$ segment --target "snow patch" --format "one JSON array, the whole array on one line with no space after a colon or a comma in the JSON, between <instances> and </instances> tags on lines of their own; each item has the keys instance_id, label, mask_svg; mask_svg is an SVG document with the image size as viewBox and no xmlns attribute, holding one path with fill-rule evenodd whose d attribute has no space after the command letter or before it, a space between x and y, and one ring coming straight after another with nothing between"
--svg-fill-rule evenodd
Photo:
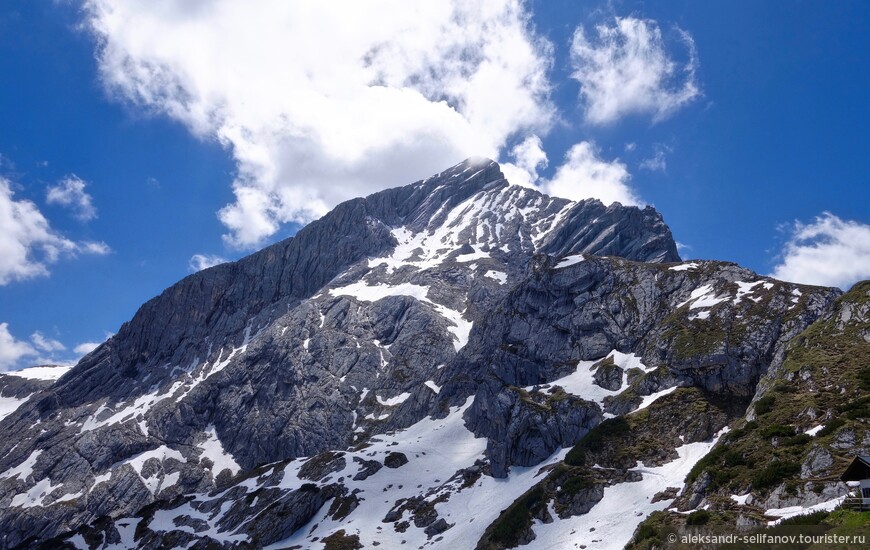
<instances>
[{"instance_id":1,"label":"snow patch","mask_svg":"<svg viewBox=\"0 0 870 550\"><path fill-rule=\"evenodd\" d=\"M212 424L205 429L206 440L197 446L203 451L199 459L208 458L212 463L211 471L214 479L224 470L229 469L232 475L236 475L241 469L231 454L226 451L217 435L215 426Z\"/></svg>"},{"instance_id":2,"label":"snow patch","mask_svg":"<svg viewBox=\"0 0 870 550\"><path fill-rule=\"evenodd\" d=\"M490 258L490 253L482 251L477 249L477 247L473 247L475 251L471 253L458 255L454 260L459 263L468 262L479 259Z\"/></svg>"},{"instance_id":3,"label":"snow patch","mask_svg":"<svg viewBox=\"0 0 870 550\"><path fill-rule=\"evenodd\" d=\"M55 381L72 368L71 366L38 366L26 368L16 371L7 372L3 374L29 379Z\"/></svg>"},{"instance_id":4,"label":"snow patch","mask_svg":"<svg viewBox=\"0 0 870 550\"><path fill-rule=\"evenodd\" d=\"M730 495L730 498L737 504L742 506L745 505L748 498L751 494L752 493L747 493L743 495Z\"/></svg>"},{"instance_id":5,"label":"snow patch","mask_svg":"<svg viewBox=\"0 0 870 550\"><path fill-rule=\"evenodd\" d=\"M4 397L0 396L0 421L15 412L24 402L28 400L30 396L22 398L12 397Z\"/></svg>"},{"instance_id":6,"label":"snow patch","mask_svg":"<svg viewBox=\"0 0 870 550\"><path fill-rule=\"evenodd\" d=\"M647 407L657 400L662 397L670 394L677 390L679 386L675 386L670 388L662 390L646 396L643 396L641 403L636 410L641 410Z\"/></svg>"},{"instance_id":7,"label":"snow patch","mask_svg":"<svg viewBox=\"0 0 870 550\"><path fill-rule=\"evenodd\" d=\"M177 481L179 476L177 472L163 476L158 473L147 478L142 475L142 470L146 462L151 459L156 459L162 463L170 459L184 463L186 461L181 453L164 445L155 449L143 452L129 459L122 461L121 464L127 464L131 466L140 478L145 486L153 495L157 495L161 489L173 485Z\"/></svg>"},{"instance_id":8,"label":"snow patch","mask_svg":"<svg viewBox=\"0 0 870 550\"><path fill-rule=\"evenodd\" d=\"M820 511L832 511L838 507L844 500L846 495L808 507L795 506L776 509L770 509L766 510L765 515L777 517L780 519L769 522L769 525L775 525L785 519Z\"/></svg>"},{"instance_id":9,"label":"snow patch","mask_svg":"<svg viewBox=\"0 0 870 550\"><path fill-rule=\"evenodd\" d=\"M690 304L689 310L704 308L709 308L727 300L727 298L720 298L716 297L716 292L711 285L704 285L692 291L689 298L677 305L677 310L685 305Z\"/></svg>"},{"instance_id":10,"label":"snow patch","mask_svg":"<svg viewBox=\"0 0 870 550\"><path fill-rule=\"evenodd\" d=\"M112 475L112 471L110 470L106 472L97 476L95 476L94 481L91 487L96 487L98 484L109 481Z\"/></svg>"},{"instance_id":11,"label":"snow patch","mask_svg":"<svg viewBox=\"0 0 870 550\"><path fill-rule=\"evenodd\" d=\"M712 441L686 444L675 449L679 456L676 460L658 467L645 467L641 464L632 470L642 473L642 481L621 483L604 488L604 497L586 514L565 519L556 518L551 524L536 525L534 529L536 536L524 549L572 548L579 542L591 550L617 550L623 548L630 540L636 527L653 512L666 509L673 500L663 500L655 503L651 502L653 496L669 487L682 487L686 476L695 464L707 454L726 430L722 430Z\"/></svg>"},{"instance_id":12,"label":"snow patch","mask_svg":"<svg viewBox=\"0 0 870 550\"><path fill-rule=\"evenodd\" d=\"M614 350L607 356L613 358L614 364L625 370L629 370L636 367L646 373L650 372L654 369L643 364L641 357L634 354L627 354Z\"/></svg>"},{"instance_id":13,"label":"snow patch","mask_svg":"<svg viewBox=\"0 0 870 550\"><path fill-rule=\"evenodd\" d=\"M411 394L407 392L403 392L397 396L387 399L383 399L376 395L377 402L384 406L395 406L401 404L409 398Z\"/></svg>"},{"instance_id":14,"label":"snow patch","mask_svg":"<svg viewBox=\"0 0 870 550\"><path fill-rule=\"evenodd\" d=\"M760 280L751 283L738 281L736 283L738 289L733 301L736 304L740 302L744 297L754 292L757 286L764 282Z\"/></svg>"},{"instance_id":15,"label":"snow patch","mask_svg":"<svg viewBox=\"0 0 870 550\"><path fill-rule=\"evenodd\" d=\"M628 370L636 368L646 373L653 370L642 363L641 358L633 354L627 354L614 350L602 359L578 362L577 368L573 373L545 384L534 386L529 386L523 389L532 392L535 388L546 389L553 386L561 386L565 392L597 403L603 408L603 402L606 397L618 395L627 385ZM608 357L612 359L614 364L623 369L623 379L620 388L616 390L609 390L595 384L593 377L595 373L592 367ZM659 391L660 395L648 396L644 399L653 398L647 405L665 393ZM664 391L670 393L677 388L672 388Z\"/></svg>"},{"instance_id":16,"label":"snow patch","mask_svg":"<svg viewBox=\"0 0 870 550\"><path fill-rule=\"evenodd\" d=\"M42 450L36 450L31 453L26 460L17 466L8 470L0 475L0 479L10 479L15 477L22 481L26 481L33 473L33 468L38 458L42 452Z\"/></svg>"},{"instance_id":17,"label":"snow patch","mask_svg":"<svg viewBox=\"0 0 870 550\"><path fill-rule=\"evenodd\" d=\"M556 264L555 268L558 269L564 268L584 261L584 257L583 254L577 254L573 255L567 256L562 259Z\"/></svg>"},{"instance_id":18,"label":"snow patch","mask_svg":"<svg viewBox=\"0 0 870 550\"><path fill-rule=\"evenodd\" d=\"M464 319L461 313L457 311L438 304L432 303L433 308L443 317L453 324L453 327L448 326L447 330L454 335L454 347L457 352L467 344L473 323Z\"/></svg>"},{"instance_id":19,"label":"snow patch","mask_svg":"<svg viewBox=\"0 0 870 550\"><path fill-rule=\"evenodd\" d=\"M377 285L369 285L363 281L358 282L342 287L329 290L329 294L333 296L350 296L363 301L374 302L390 296L409 296L419 300L428 302L427 295L429 288L424 286L417 285L410 283L403 283L396 285L379 284Z\"/></svg>"},{"instance_id":20,"label":"snow patch","mask_svg":"<svg viewBox=\"0 0 870 550\"><path fill-rule=\"evenodd\" d=\"M183 385L183 381L177 381L165 392L155 392L143 395L135 399L133 403L122 408L116 412L105 404L101 405L94 414L87 418L80 428L80 432L82 433L94 430L104 426L120 423L135 419L141 420L144 414L148 412L157 403L172 396L176 390ZM98 421L98 418L106 410L114 412L108 417ZM143 427L147 436L147 427ZM140 427L144 426L140 423Z\"/></svg>"},{"instance_id":21,"label":"snow patch","mask_svg":"<svg viewBox=\"0 0 870 550\"><path fill-rule=\"evenodd\" d=\"M815 437L819 431L820 431L824 428L824 424L821 424L816 426L805 431L804 433L811 436Z\"/></svg>"},{"instance_id":22,"label":"snow patch","mask_svg":"<svg viewBox=\"0 0 870 550\"><path fill-rule=\"evenodd\" d=\"M17 494L12 500L10 504L11 507L29 508L38 506L43 508L44 504L44 499L63 485L52 486L50 478L44 478L39 481L25 493Z\"/></svg>"},{"instance_id":23,"label":"snow patch","mask_svg":"<svg viewBox=\"0 0 870 550\"><path fill-rule=\"evenodd\" d=\"M503 285L507 282L507 274L501 271L489 270L484 275L484 276L492 279L498 282Z\"/></svg>"}]
</instances>

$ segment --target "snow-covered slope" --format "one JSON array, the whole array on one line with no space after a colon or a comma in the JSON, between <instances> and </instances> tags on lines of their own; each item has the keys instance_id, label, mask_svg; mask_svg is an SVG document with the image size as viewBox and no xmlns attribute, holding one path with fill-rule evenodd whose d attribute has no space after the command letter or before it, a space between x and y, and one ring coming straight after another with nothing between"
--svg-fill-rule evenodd
<instances>
[{"instance_id":1,"label":"snow-covered slope","mask_svg":"<svg viewBox=\"0 0 870 550\"><path fill-rule=\"evenodd\" d=\"M48 365L25 368L15 371L0 373L0 421L14 412L35 393L48 387L72 368L68 366Z\"/></svg>"}]
</instances>

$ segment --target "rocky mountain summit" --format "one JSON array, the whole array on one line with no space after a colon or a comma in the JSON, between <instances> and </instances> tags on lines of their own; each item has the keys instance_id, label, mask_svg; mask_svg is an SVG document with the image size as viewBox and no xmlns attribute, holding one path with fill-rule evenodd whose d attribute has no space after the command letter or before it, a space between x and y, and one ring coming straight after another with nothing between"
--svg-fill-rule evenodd
<instances>
[{"instance_id":1,"label":"rocky mountain summit","mask_svg":"<svg viewBox=\"0 0 870 550\"><path fill-rule=\"evenodd\" d=\"M783 380L807 379L793 357L822 322L844 327L867 313L858 307L845 316L839 290L783 283L721 261L681 262L669 230L656 210L548 197L532 189L509 185L494 161L470 159L428 179L343 203L293 236L245 258L191 275L148 302L112 337L55 382L9 384L0 376L0 398L8 416L0 421L0 547L139 548L358 548L381 547L505 548L517 546L611 548L631 542L631 530L649 517L637 536L680 522L680 514L714 502L732 486L714 482L722 448L755 421ZM823 489L791 492L788 475L763 488L751 480L739 486L760 508L825 503L844 495L822 445L805 464ZM858 416L848 437L839 435L838 457L867 445L868 434ZM813 421L834 419L830 401L812 406ZM637 512L626 521L625 505Z\"/></svg>"}]
</instances>

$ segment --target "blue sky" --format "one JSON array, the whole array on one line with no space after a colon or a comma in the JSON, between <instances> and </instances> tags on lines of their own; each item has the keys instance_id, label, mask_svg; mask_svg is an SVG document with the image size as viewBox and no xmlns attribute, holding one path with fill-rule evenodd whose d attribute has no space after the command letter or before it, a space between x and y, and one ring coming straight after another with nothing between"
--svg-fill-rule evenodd
<instances>
[{"instance_id":1,"label":"blue sky","mask_svg":"<svg viewBox=\"0 0 870 550\"><path fill-rule=\"evenodd\" d=\"M47 2L8 0L0 6L0 234L0 362L0 370L38 362L72 360L129 319L140 304L204 263L237 258L285 237L341 200L421 179L468 156L483 154L504 162L508 175L557 195L653 204L666 218L686 258L722 259L794 281L842 286L870 276L870 207L866 166L870 145L870 4L862 2L602 2L492 0L485 9L406 3L390 10L358 4L337 11L278 2L122 2L118 0Z\"/></svg>"}]
</instances>

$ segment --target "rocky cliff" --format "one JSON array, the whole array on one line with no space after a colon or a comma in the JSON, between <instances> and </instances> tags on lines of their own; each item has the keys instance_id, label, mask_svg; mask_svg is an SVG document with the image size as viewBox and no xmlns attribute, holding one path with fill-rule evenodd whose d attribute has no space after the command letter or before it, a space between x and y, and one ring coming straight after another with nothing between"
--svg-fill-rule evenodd
<instances>
[{"instance_id":1,"label":"rocky cliff","mask_svg":"<svg viewBox=\"0 0 870 550\"><path fill-rule=\"evenodd\" d=\"M722 262L680 262L671 233L655 210L553 198L507 183L493 161L473 158L425 180L347 202L290 238L241 260L191 275L142 306L130 322L54 384L36 388L0 424L0 546L149 547L364 547L377 546L509 547L524 543L580 540L570 522L606 516L608 499L628 486L647 499L634 524L671 505L689 509L709 500L714 487L682 482L724 434L747 422L788 364L796 337L836 312L837 290L786 284Z\"/></svg>"}]
</instances>

